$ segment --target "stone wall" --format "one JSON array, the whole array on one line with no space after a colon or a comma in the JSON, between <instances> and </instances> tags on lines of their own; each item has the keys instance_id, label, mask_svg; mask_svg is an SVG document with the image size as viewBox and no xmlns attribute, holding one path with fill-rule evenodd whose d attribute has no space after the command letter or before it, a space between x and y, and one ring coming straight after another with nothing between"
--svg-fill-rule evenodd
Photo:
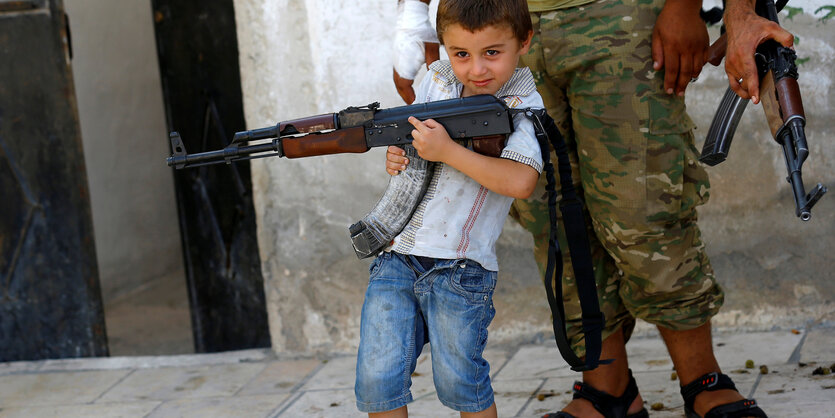
<instances>
[{"instance_id":1,"label":"stone wall","mask_svg":"<svg viewBox=\"0 0 835 418\"><path fill-rule=\"evenodd\" d=\"M258 233L274 350L287 352L304 350L351 351L357 346L360 310L367 277L368 262L355 259L346 228L369 211L387 185L381 149L364 154L318 157L301 160L269 159L253 161L253 181L259 228ZM705 240L719 279L728 291L726 307L715 321L716 326L756 328L799 327L809 320L835 320L833 268L835 241L835 197L827 195L815 209L812 221L804 223L796 218L780 148L769 136L760 106L749 106L737 133L729 160L711 170L713 185L710 202L700 211ZM397 7L394 0L368 0L360 10L354 3L319 0L289 1L235 0L247 127L262 127L295 117L332 112L351 106L379 101L383 107L403 105L391 84L391 42ZM804 93L808 124L807 132L812 153L803 173L808 186L818 182L835 186L835 142L829 140L833 133L833 92L835 22L823 22L824 11L804 10L783 23L799 37L797 52L802 59L800 85ZM532 340L551 337L547 303L531 254L532 242L527 233L510 221L497 245L502 270L494 303L498 312L490 331L492 342ZM697 83L689 87L687 101L690 114L696 122L699 147L726 86L723 69L707 68ZM718 36L718 30L711 29L712 40Z\"/></svg>"}]
</instances>

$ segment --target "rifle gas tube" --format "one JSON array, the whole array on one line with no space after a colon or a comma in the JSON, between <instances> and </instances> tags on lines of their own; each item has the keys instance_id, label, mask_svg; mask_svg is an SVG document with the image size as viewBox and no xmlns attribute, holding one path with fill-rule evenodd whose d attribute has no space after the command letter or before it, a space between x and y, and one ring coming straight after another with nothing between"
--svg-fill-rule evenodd
<instances>
[{"instance_id":1,"label":"rifle gas tube","mask_svg":"<svg viewBox=\"0 0 835 418\"><path fill-rule=\"evenodd\" d=\"M760 91L762 105L771 132L775 141L782 146L788 174L787 179L791 186L796 206L796 216L807 222L811 217L811 209L827 191L826 187L819 182L807 195L803 182L801 168L809 153L805 132L806 120L797 79L796 53L789 49L770 39L759 46L755 55L760 79ZM733 136L748 101L741 98L728 88L710 126L699 160L712 166L724 161L727 157ZM778 24L777 9L773 0L758 0L756 8L757 14ZM710 48L710 62L715 65L719 64L724 53L725 41L721 38Z\"/></svg>"},{"instance_id":2,"label":"rifle gas tube","mask_svg":"<svg viewBox=\"0 0 835 418\"><path fill-rule=\"evenodd\" d=\"M343 153L363 153L374 147L394 145L402 146L411 143L413 126L407 121L411 115L421 120L433 119L443 125L453 139L460 140L473 139L473 149L483 154L496 156L502 149L507 136L513 129L512 118L505 103L491 95L477 95L468 97L383 109L376 103L361 107L350 107L337 113L326 114L281 122L275 126L236 133L231 143L223 149L192 154L188 154L177 131L169 134L173 154L166 160L168 165L179 169L210 164L225 163L273 156L295 158Z\"/></svg>"}]
</instances>

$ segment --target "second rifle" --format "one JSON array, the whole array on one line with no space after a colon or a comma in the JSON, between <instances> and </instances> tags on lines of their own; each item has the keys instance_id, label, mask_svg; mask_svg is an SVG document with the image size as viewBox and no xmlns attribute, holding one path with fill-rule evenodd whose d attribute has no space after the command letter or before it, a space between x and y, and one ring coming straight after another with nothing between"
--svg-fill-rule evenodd
<instances>
[{"instance_id":1,"label":"second rifle","mask_svg":"<svg viewBox=\"0 0 835 418\"><path fill-rule=\"evenodd\" d=\"M819 182L808 194L803 183L801 168L809 153L805 131L806 120L797 79L798 75L795 52L771 39L759 46L755 55L759 73L762 104L770 130L775 141L782 146L788 174L787 179L791 186L796 206L796 214L801 220L808 221L811 217L811 209L826 192L827 188ZM708 131L700 159L704 163L712 166L724 161L727 157L734 134L748 101L740 97L728 87ZM779 7L771 0L758 0L756 7L757 14L779 24L777 14ZM709 62L717 66L725 54L725 34L711 48ZM787 1L780 1L781 8Z\"/></svg>"}]
</instances>

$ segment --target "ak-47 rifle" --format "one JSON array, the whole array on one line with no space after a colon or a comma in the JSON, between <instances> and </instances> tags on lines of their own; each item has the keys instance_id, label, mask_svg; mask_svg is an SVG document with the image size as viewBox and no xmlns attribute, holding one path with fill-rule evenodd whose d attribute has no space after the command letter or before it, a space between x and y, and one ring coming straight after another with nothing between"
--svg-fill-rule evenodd
<instances>
[{"instance_id":1,"label":"ak-47 rifle","mask_svg":"<svg viewBox=\"0 0 835 418\"><path fill-rule=\"evenodd\" d=\"M210 164L227 163L266 157L280 157L295 158L345 153L363 153L374 147L394 145L403 146L411 143L413 126L407 121L411 115L421 120L433 119L443 125L453 139L462 140L475 139L473 146L477 152L488 155L498 155L503 147L506 136L513 131L512 118L505 103L491 95L477 95L464 98L452 99L385 109L379 109L379 102L360 107L349 107L337 113L330 113L281 122L274 126L235 133L231 144L220 150L188 154L177 131L169 134L173 153L167 160L168 165L179 169Z\"/></svg>"},{"instance_id":2,"label":"ak-47 rifle","mask_svg":"<svg viewBox=\"0 0 835 418\"><path fill-rule=\"evenodd\" d=\"M807 195L803 183L801 168L809 153L804 129L806 122L799 87L797 81L798 75L795 52L773 40L768 40L759 46L755 55L760 79L761 100L771 133L776 142L782 146L788 173L787 180L791 185L796 205L796 215L806 222L811 218L811 209L828 189L819 182ZM712 166L724 161L727 157L732 139L748 101L740 97L728 87L722 99L711 124L701 154L700 161ZM778 24L777 12L787 1L781 0L779 9L772 0L758 0L756 7L757 14ZM725 54L726 45L724 33L710 48L708 62L718 66Z\"/></svg>"},{"instance_id":3,"label":"ak-47 rifle","mask_svg":"<svg viewBox=\"0 0 835 418\"><path fill-rule=\"evenodd\" d=\"M168 165L178 169L276 156L280 157L295 158L344 153L363 153L374 147L394 145L403 147L409 160L406 170L390 179L387 189L372 211L349 228L353 246L358 257L365 258L378 253L401 231L411 217L429 185L435 164L420 158L411 143L413 126L407 121L411 115L421 120L433 119L440 123L454 140L472 140L473 150L485 155L500 156L507 137L513 130L513 115L504 102L491 95L479 95L468 97L383 109L376 103L361 107L350 107L339 112L286 121L271 127L238 132L228 146L219 150L188 154L177 131L169 134L173 154L167 160Z\"/></svg>"}]
</instances>

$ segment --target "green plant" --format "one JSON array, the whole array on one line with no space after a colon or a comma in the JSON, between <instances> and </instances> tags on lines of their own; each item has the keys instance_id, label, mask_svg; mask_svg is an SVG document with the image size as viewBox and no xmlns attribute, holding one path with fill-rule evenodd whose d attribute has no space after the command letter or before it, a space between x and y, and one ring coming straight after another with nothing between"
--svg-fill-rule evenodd
<instances>
[{"instance_id":1,"label":"green plant","mask_svg":"<svg viewBox=\"0 0 835 418\"><path fill-rule=\"evenodd\" d=\"M803 9L798 7L795 7L785 6L783 10L783 11L787 13L787 19L789 20L793 20L793 16L803 13Z\"/></svg>"},{"instance_id":2,"label":"green plant","mask_svg":"<svg viewBox=\"0 0 835 418\"><path fill-rule=\"evenodd\" d=\"M828 20L834 17L835 17L835 6L831 5L825 5L815 10L814 14L817 15L820 11L825 11L826 13L825 15L819 18L820 21L825 23Z\"/></svg>"}]
</instances>

